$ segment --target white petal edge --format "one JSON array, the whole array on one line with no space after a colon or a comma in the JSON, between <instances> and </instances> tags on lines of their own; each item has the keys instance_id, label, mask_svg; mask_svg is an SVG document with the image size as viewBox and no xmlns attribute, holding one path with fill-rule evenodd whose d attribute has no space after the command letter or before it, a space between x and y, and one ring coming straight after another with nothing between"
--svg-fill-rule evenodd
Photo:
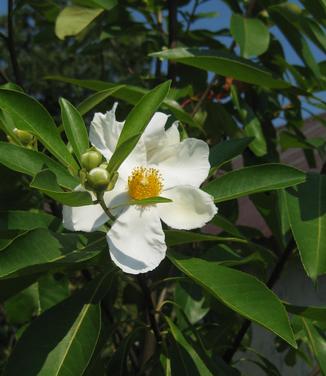
<instances>
[{"instance_id":1,"label":"white petal edge","mask_svg":"<svg viewBox=\"0 0 326 376\"><path fill-rule=\"evenodd\" d=\"M106 112L105 114L101 113L95 113L92 121L90 126L89 137L91 144L100 151L105 158L108 159L111 157L116 147L118 139L120 135L124 122L117 122L115 115L116 109L118 104L116 102L110 111Z\"/></svg>"},{"instance_id":2,"label":"white petal edge","mask_svg":"<svg viewBox=\"0 0 326 376\"><path fill-rule=\"evenodd\" d=\"M176 229L180 229L189 230L202 227L212 219L218 211L214 203L212 196L197 188L190 186L178 186L162 192L162 196L171 199L172 203L157 204L160 217L169 227Z\"/></svg>"},{"instance_id":3,"label":"white petal edge","mask_svg":"<svg viewBox=\"0 0 326 376\"><path fill-rule=\"evenodd\" d=\"M151 160L152 156L158 148L159 149L165 146L177 144L180 142L180 135L177 126L178 122L174 122L166 131L165 126L169 116L164 113L160 112L156 112L145 129L141 139L142 139L145 145L147 154L147 158L148 162Z\"/></svg>"},{"instance_id":4,"label":"white petal edge","mask_svg":"<svg viewBox=\"0 0 326 376\"><path fill-rule=\"evenodd\" d=\"M77 207L63 206L63 226L67 229L73 231L80 231L91 232L96 230L109 220L108 216L104 212L102 208L99 204L94 205L89 205ZM126 183L122 179L118 179L114 189L104 193L104 200L107 206L117 206L127 201L128 197L126 197ZM83 186L80 185L75 188L76 191L86 191ZM111 212L115 215L118 215L123 208L118 208L118 209ZM95 194L89 191L94 201L96 199Z\"/></svg>"},{"instance_id":5,"label":"white petal edge","mask_svg":"<svg viewBox=\"0 0 326 376\"><path fill-rule=\"evenodd\" d=\"M204 141L192 138L188 138L178 144L165 147L163 147L156 152L151 159L151 165L159 170L164 179L164 189L168 189L175 186L182 185L190 185L198 188L207 177L210 169L209 158L209 147Z\"/></svg>"},{"instance_id":6,"label":"white petal edge","mask_svg":"<svg viewBox=\"0 0 326 376\"><path fill-rule=\"evenodd\" d=\"M119 217L114 223L107 235L107 239L111 257L114 263L126 273L134 274L145 273L154 269L158 266L165 257L166 251L165 237L156 206L147 207L129 206Z\"/></svg>"},{"instance_id":7,"label":"white petal edge","mask_svg":"<svg viewBox=\"0 0 326 376\"><path fill-rule=\"evenodd\" d=\"M95 205L91 205L76 207L63 206L63 226L67 229L73 231L80 231L91 232L96 230L108 220L108 218L99 204Z\"/></svg>"}]
</instances>

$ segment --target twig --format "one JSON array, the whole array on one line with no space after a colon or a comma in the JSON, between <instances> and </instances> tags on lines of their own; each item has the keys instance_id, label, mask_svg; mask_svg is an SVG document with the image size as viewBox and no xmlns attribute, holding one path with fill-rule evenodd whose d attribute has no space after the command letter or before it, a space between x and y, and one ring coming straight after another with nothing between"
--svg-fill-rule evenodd
<instances>
[{"instance_id":1,"label":"twig","mask_svg":"<svg viewBox=\"0 0 326 376\"><path fill-rule=\"evenodd\" d=\"M143 292L144 297L148 316L150 325L152 329L156 339L156 343L161 344L162 343L162 339L160 331L155 316L155 310L150 290L147 285L146 281L142 275L137 275L137 279L140 286Z\"/></svg>"},{"instance_id":2,"label":"twig","mask_svg":"<svg viewBox=\"0 0 326 376\"><path fill-rule=\"evenodd\" d=\"M199 5L199 0L195 0L194 3L191 13L190 13L186 27L185 33L188 33L190 29L192 23L197 9Z\"/></svg>"},{"instance_id":3,"label":"twig","mask_svg":"<svg viewBox=\"0 0 326 376\"><path fill-rule=\"evenodd\" d=\"M283 270L285 265L291 254L295 246L293 237L289 242L287 246L279 260L275 266L266 284L269 289L273 287L279 278ZM243 324L235 338L231 347L231 348L226 351L223 358L226 363L230 363L234 355L238 350L245 335L251 324L251 321L246 319Z\"/></svg>"},{"instance_id":4,"label":"twig","mask_svg":"<svg viewBox=\"0 0 326 376\"><path fill-rule=\"evenodd\" d=\"M14 35L13 18L13 0L8 0L8 14L7 18L8 24L8 32L7 43L11 61L13 70L15 76L15 80L18 85L22 86L22 81L19 67L17 59L17 55L15 47Z\"/></svg>"},{"instance_id":5,"label":"twig","mask_svg":"<svg viewBox=\"0 0 326 376\"><path fill-rule=\"evenodd\" d=\"M320 374L320 367L317 365L312 371L309 375L310 376L316 376Z\"/></svg>"},{"instance_id":6,"label":"twig","mask_svg":"<svg viewBox=\"0 0 326 376\"><path fill-rule=\"evenodd\" d=\"M103 194L97 194L97 204L98 202L101 206L106 215L113 221L117 220L116 219L116 217L114 216L106 205L103 198Z\"/></svg>"},{"instance_id":7,"label":"twig","mask_svg":"<svg viewBox=\"0 0 326 376\"><path fill-rule=\"evenodd\" d=\"M168 0L168 11L169 15L168 20L168 30L169 44L169 48L175 48L176 46L177 38L176 34L177 26L177 6L178 1L176 0ZM168 70L168 78L172 80L173 83L175 83L177 74L176 69L176 62L172 61L169 61Z\"/></svg>"}]
</instances>

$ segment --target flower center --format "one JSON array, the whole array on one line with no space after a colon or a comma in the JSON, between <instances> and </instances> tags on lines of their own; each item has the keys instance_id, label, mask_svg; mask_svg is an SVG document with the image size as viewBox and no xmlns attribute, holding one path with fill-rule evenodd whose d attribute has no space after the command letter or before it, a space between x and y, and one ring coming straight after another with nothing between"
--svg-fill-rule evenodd
<instances>
[{"instance_id":1,"label":"flower center","mask_svg":"<svg viewBox=\"0 0 326 376\"><path fill-rule=\"evenodd\" d=\"M128 178L128 193L133 199L140 200L152 197L156 197L160 195L163 187L162 177L158 170L154 168L136 167Z\"/></svg>"}]
</instances>

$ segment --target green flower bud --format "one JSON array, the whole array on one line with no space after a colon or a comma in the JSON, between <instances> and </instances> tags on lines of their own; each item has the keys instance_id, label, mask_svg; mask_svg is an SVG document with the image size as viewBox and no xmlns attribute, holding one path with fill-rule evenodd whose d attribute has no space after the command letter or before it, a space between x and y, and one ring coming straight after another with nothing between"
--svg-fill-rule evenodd
<instances>
[{"instance_id":1,"label":"green flower bud","mask_svg":"<svg viewBox=\"0 0 326 376\"><path fill-rule=\"evenodd\" d=\"M81 155L81 161L82 167L84 167L87 171L91 171L93 169L99 166L102 162L103 158L101 154L98 151L94 150L90 150Z\"/></svg>"},{"instance_id":2,"label":"green flower bud","mask_svg":"<svg viewBox=\"0 0 326 376\"><path fill-rule=\"evenodd\" d=\"M15 128L14 127L13 132L15 135L24 146L25 144L25 146L29 144L33 141L34 137L32 134L26 131L18 129L19 128Z\"/></svg>"},{"instance_id":3,"label":"green flower bud","mask_svg":"<svg viewBox=\"0 0 326 376\"><path fill-rule=\"evenodd\" d=\"M105 169L98 167L97 167L93 169L87 174L87 186L96 191L102 191L106 190L107 187L110 182L110 176L109 172Z\"/></svg>"},{"instance_id":4,"label":"green flower bud","mask_svg":"<svg viewBox=\"0 0 326 376\"><path fill-rule=\"evenodd\" d=\"M97 167L99 167L105 169L107 169L108 165L108 163L106 162L102 163Z\"/></svg>"}]
</instances>

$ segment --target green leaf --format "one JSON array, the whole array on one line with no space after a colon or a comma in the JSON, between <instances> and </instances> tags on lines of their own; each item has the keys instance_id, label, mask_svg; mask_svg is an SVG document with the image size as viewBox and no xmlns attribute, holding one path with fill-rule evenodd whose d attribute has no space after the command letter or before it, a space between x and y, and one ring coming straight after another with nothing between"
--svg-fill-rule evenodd
<instances>
[{"instance_id":1,"label":"green leaf","mask_svg":"<svg viewBox=\"0 0 326 376\"><path fill-rule=\"evenodd\" d=\"M268 49L270 38L269 31L265 24L261 21L259 19L247 18L239 14L232 14L230 30L232 35L237 43L240 47L241 56L248 58L254 56L258 56L264 53Z\"/></svg>"},{"instance_id":2,"label":"green leaf","mask_svg":"<svg viewBox=\"0 0 326 376\"><path fill-rule=\"evenodd\" d=\"M29 175L33 177L39 173L44 167L48 168L56 177L59 184L64 187L69 189L73 189L79 184L79 180L70 174L67 168L42 153L19 146L3 142L0 141L0 163L13 170Z\"/></svg>"},{"instance_id":3,"label":"green leaf","mask_svg":"<svg viewBox=\"0 0 326 376\"><path fill-rule=\"evenodd\" d=\"M314 321L326 323L326 307L304 306L298 306L287 303L284 303L286 308L289 313Z\"/></svg>"},{"instance_id":4,"label":"green leaf","mask_svg":"<svg viewBox=\"0 0 326 376\"><path fill-rule=\"evenodd\" d=\"M17 128L27 131L35 135L54 156L65 165L76 169L77 165L74 159L68 150L66 146L60 137L58 130L52 118L45 108L38 102L34 99L21 92L8 90L0 89L0 107L11 115Z\"/></svg>"},{"instance_id":5,"label":"green leaf","mask_svg":"<svg viewBox=\"0 0 326 376\"><path fill-rule=\"evenodd\" d=\"M210 241L225 241L226 238L213 235L206 234L194 232L178 230L165 230L165 239L166 243L168 246L172 246L191 243L193 242ZM236 240L242 241L239 239L233 238L236 242ZM231 237L226 240L231 239L233 239Z\"/></svg>"},{"instance_id":6,"label":"green leaf","mask_svg":"<svg viewBox=\"0 0 326 376\"><path fill-rule=\"evenodd\" d=\"M127 358L130 348L135 341L139 338L141 333L145 331L146 327L137 327L128 335L127 335L119 345L119 347L113 355L110 360L106 369L110 370L110 374L113 374L119 376L125 376L127 372Z\"/></svg>"},{"instance_id":7,"label":"green leaf","mask_svg":"<svg viewBox=\"0 0 326 376\"><path fill-rule=\"evenodd\" d=\"M324 333L319 329L310 321L306 319L302 318L302 322L308 338L312 350L315 355L318 362L321 370L323 374L326 374L326 338Z\"/></svg>"},{"instance_id":8,"label":"green leaf","mask_svg":"<svg viewBox=\"0 0 326 376\"><path fill-rule=\"evenodd\" d=\"M265 164L261 165L247 167L227 173L209 183L205 186L202 189L213 196L216 202L220 202L229 200L255 193L288 187L305 182L305 176L304 172L289 166L281 164Z\"/></svg>"},{"instance_id":9,"label":"green leaf","mask_svg":"<svg viewBox=\"0 0 326 376\"><path fill-rule=\"evenodd\" d=\"M117 5L117 0L74 0L74 3L82 6L94 8L102 8L106 10L110 10L111 9Z\"/></svg>"},{"instance_id":10,"label":"green leaf","mask_svg":"<svg viewBox=\"0 0 326 376\"><path fill-rule=\"evenodd\" d=\"M97 92L91 95L80 103L77 107L81 115L85 115L87 113L103 101L116 92L120 90L125 86L123 85L117 85L117 86Z\"/></svg>"},{"instance_id":11,"label":"green leaf","mask_svg":"<svg viewBox=\"0 0 326 376\"><path fill-rule=\"evenodd\" d=\"M210 153L209 157L210 165L215 167L219 167L233 159L243 152L248 145L252 142L253 138L251 137L245 137L238 139L232 139L220 142L210 149Z\"/></svg>"},{"instance_id":12,"label":"green leaf","mask_svg":"<svg viewBox=\"0 0 326 376\"><path fill-rule=\"evenodd\" d=\"M32 319L32 316L37 314L39 309L37 282L12 297L6 301L4 305L4 309L8 322L12 325L21 325L28 322Z\"/></svg>"},{"instance_id":13,"label":"green leaf","mask_svg":"<svg viewBox=\"0 0 326 376\"><path fill-rule=\"evenodd\" d=\"M220 215L221 214L216 214L212 220L211 223L222 229L228 233L232 235L240 238L244 238L244 236L240 231L238 227L226 218Z\"/></svg>"},{"instance_id":14,"label":"green leaf","mask_svg":"<svg viewBox=\"0 0 326 376\"><path fill-rule=\"evenodd\" d=\"M303 35L303 31L299 24L297 24L297 20L301 13L301 8L295 4L287 3L283 3L281 4L275 5L268 7L268 11L271 17L276 24L280 29L297 54L305 63L311 70L317 78L322 78L319 67L312 51L309 45L305 39Z\"/></svg>"},{"instance_id":15,"label":"green leaf","mask_svg":"<svg viewBox=\"0 0 326 376\"><path fill-rule=\"evenodd\" d=\"M245 126L244 131L246 136L254 138L252 142L250 143L249 147L254 154L259 157L264 156L267 152L267 146L265 138L262 129L261 124L259 120L252 110L247 106L243 107L247 112L247 116L245 120Z\"/></svg>"},{"instance_id":16,"label":"green leaf","mask_svg":"<svg viewBox=\"0 0 326 376\"><path fill-rule=\"evenodd\" d=\"M205 70L214 72L217 74L228 77L232 77L237 80L260 86L271 88L288 88L291 86L289 83L273 77L272 73L249 61L224 52L218 52L210 50L191 49L183 48L177 48L175 49L165 50L161 52L150 54L150 56L171 60Z\"/></svg>"},{"instance_id":17,"label":"green leaf","mask_svg":"<svg viewBox=\"0 0 326 376\"><path fill-rule=\"evenodd\" d=\"M175 349L170 353L171 361L171 370L173 375L190 375L211 376L213 375L204 362L176 325L165 315L165 319L167 322L174 340Z\"/></svg>"},{"instance_id":18,"label":"green leaf","mask_svg":"<svg viewBox=\"0 0 326 376\"><path fill-rule=\"evenodd\" d=\"M110 83L104 81L92 80L81 80L60 76L47 76L45 79L56 80L68 83L92 90L96 91L100 91L107 90L117 88L112 95L116 98L128 102L126 103L135 104L142 98L142 96L149 92L149 90L142 88L130 85L125 85L123 86ZM162 107L168 109L177 119L194 127L200 128L200 124L188 113L174 100L167 98L162 102Z\"/></svg>"},{"instance_id":19,"label":"green leaf","mask_svg":"<svg viewBox=\"0 0 326 376\"><path fill-rule=\"evenodd\" d=\"M155 88L142 97L141 99L131 111L128 115L118 140L116 148L108 164L108 170L112 172L117 170L121 164L134 148L146 127L154 114L168 94L171 82L167 81Z\"/></svg>"},{"instance_id":20,"label":"green leaf","mask_svg":"<svg viewBox=\"0 0 326 376\"><path fill-rule=\"evenodd\" d=\"M31 230L37 228L48 228L57 220L53 216L43 212L33 212L18 210L14 211L0 211L0 231L11 230Z\"/></svg>"},{"instance_id":21,"label":"green leaf","mask_svg":"<svg viewBox=\"0 0 326 376\"><path fill-rule=\"evenodd\" d=\"M21 235L12 243L0 252L0 278L12 278L25 275L34 274L50 270L69 268L73 269L80 268L85 264L90 263L97 257L106 245L105 239L102 237L97 240L77 249L77 244L69 245L69 251L65 249L64 238L57 239L45 229L34 229Z\"/></svg>"},{"instance_id":22,"label":"green leaf","mask_svg":"<svg viewBox=\"0 0 326 376\"><path fill-rule=\"evenodd\" d=\"M75 36L85 29L91 22L103 12L103 9L94 8L90 8L75 6L67 6L60 12L56 20L55 28L55 32L58 38L63 40L67 36Z\"/></svg>"},{"instance_id":23,"label":"green leaf","mask_svg":"<svg viewBox=\"0 0 326 376\"><path fill-rule=\"evenodd\" d=\"M189 258L176 253L169 252L168 256L175 266L196 282L202 286L207 290L216 298L221 301L227 306L238 313L270 330L282 338L292 346L296 347L295 339L284 307L275 294L270 290L260 281L254 277L246 273L220 265L215 262L211 262L197 258Z\"/></svg>"},{"instance_id":24,"label":"green leaf","mask_svg":"<svg viewBox=\"0 0 326 376\"><path fill-rule=\"evenodd\" d=\"M77 294L46 311L35 320L31 324L25 331L15 347L4 372L6 376L16 375L20 373L22 364L24 365L24 375L29 376L38 375L42 376L55 375L59 376L70 375L82 375L90 361L100 336L101 326L101 312L100 301L112 283L113 275L111 271L94 280Z\"/></svg>"},{"instance_id":25,"label":"green leaf","mask_svg":"<svg viewBox=\"0 0 326 376\"><path fill-rule=\"evenodd\" d=\"M80 113L70 102L63 98L60 98L61 115L65 132L70 143L79 161L81 161L81 155L87 150L89 146L87 129Z\"/></svg>"},{"instance_id":26,"label":"green leaf","mask_svg":"<svg viewBox=\"0 0 326 376\"><path fill-rule=\"evenodd\" d=\"M326 273L326 181L326 176L315 173L308 173L306 182L298 187L287 191L286 196L286 200L291 229L299 250L302 262L307 274L314 280L320 275Z\"/></svg>"},{"instance_id":27,"label":"green leaf","mask_svg":"<svg viewBox=\"0 0 326 376\"><path fill-rule=\"evenodd\" d=\"M59 186L55 175L49 170L43 170L36 175L30 185L33 188L37 189L48 196L61 203L65 205L72 206L77 206L92 205L93 203L91 196L88 192L84 191L65 191Z\"/></svg>"}]
</instances>

